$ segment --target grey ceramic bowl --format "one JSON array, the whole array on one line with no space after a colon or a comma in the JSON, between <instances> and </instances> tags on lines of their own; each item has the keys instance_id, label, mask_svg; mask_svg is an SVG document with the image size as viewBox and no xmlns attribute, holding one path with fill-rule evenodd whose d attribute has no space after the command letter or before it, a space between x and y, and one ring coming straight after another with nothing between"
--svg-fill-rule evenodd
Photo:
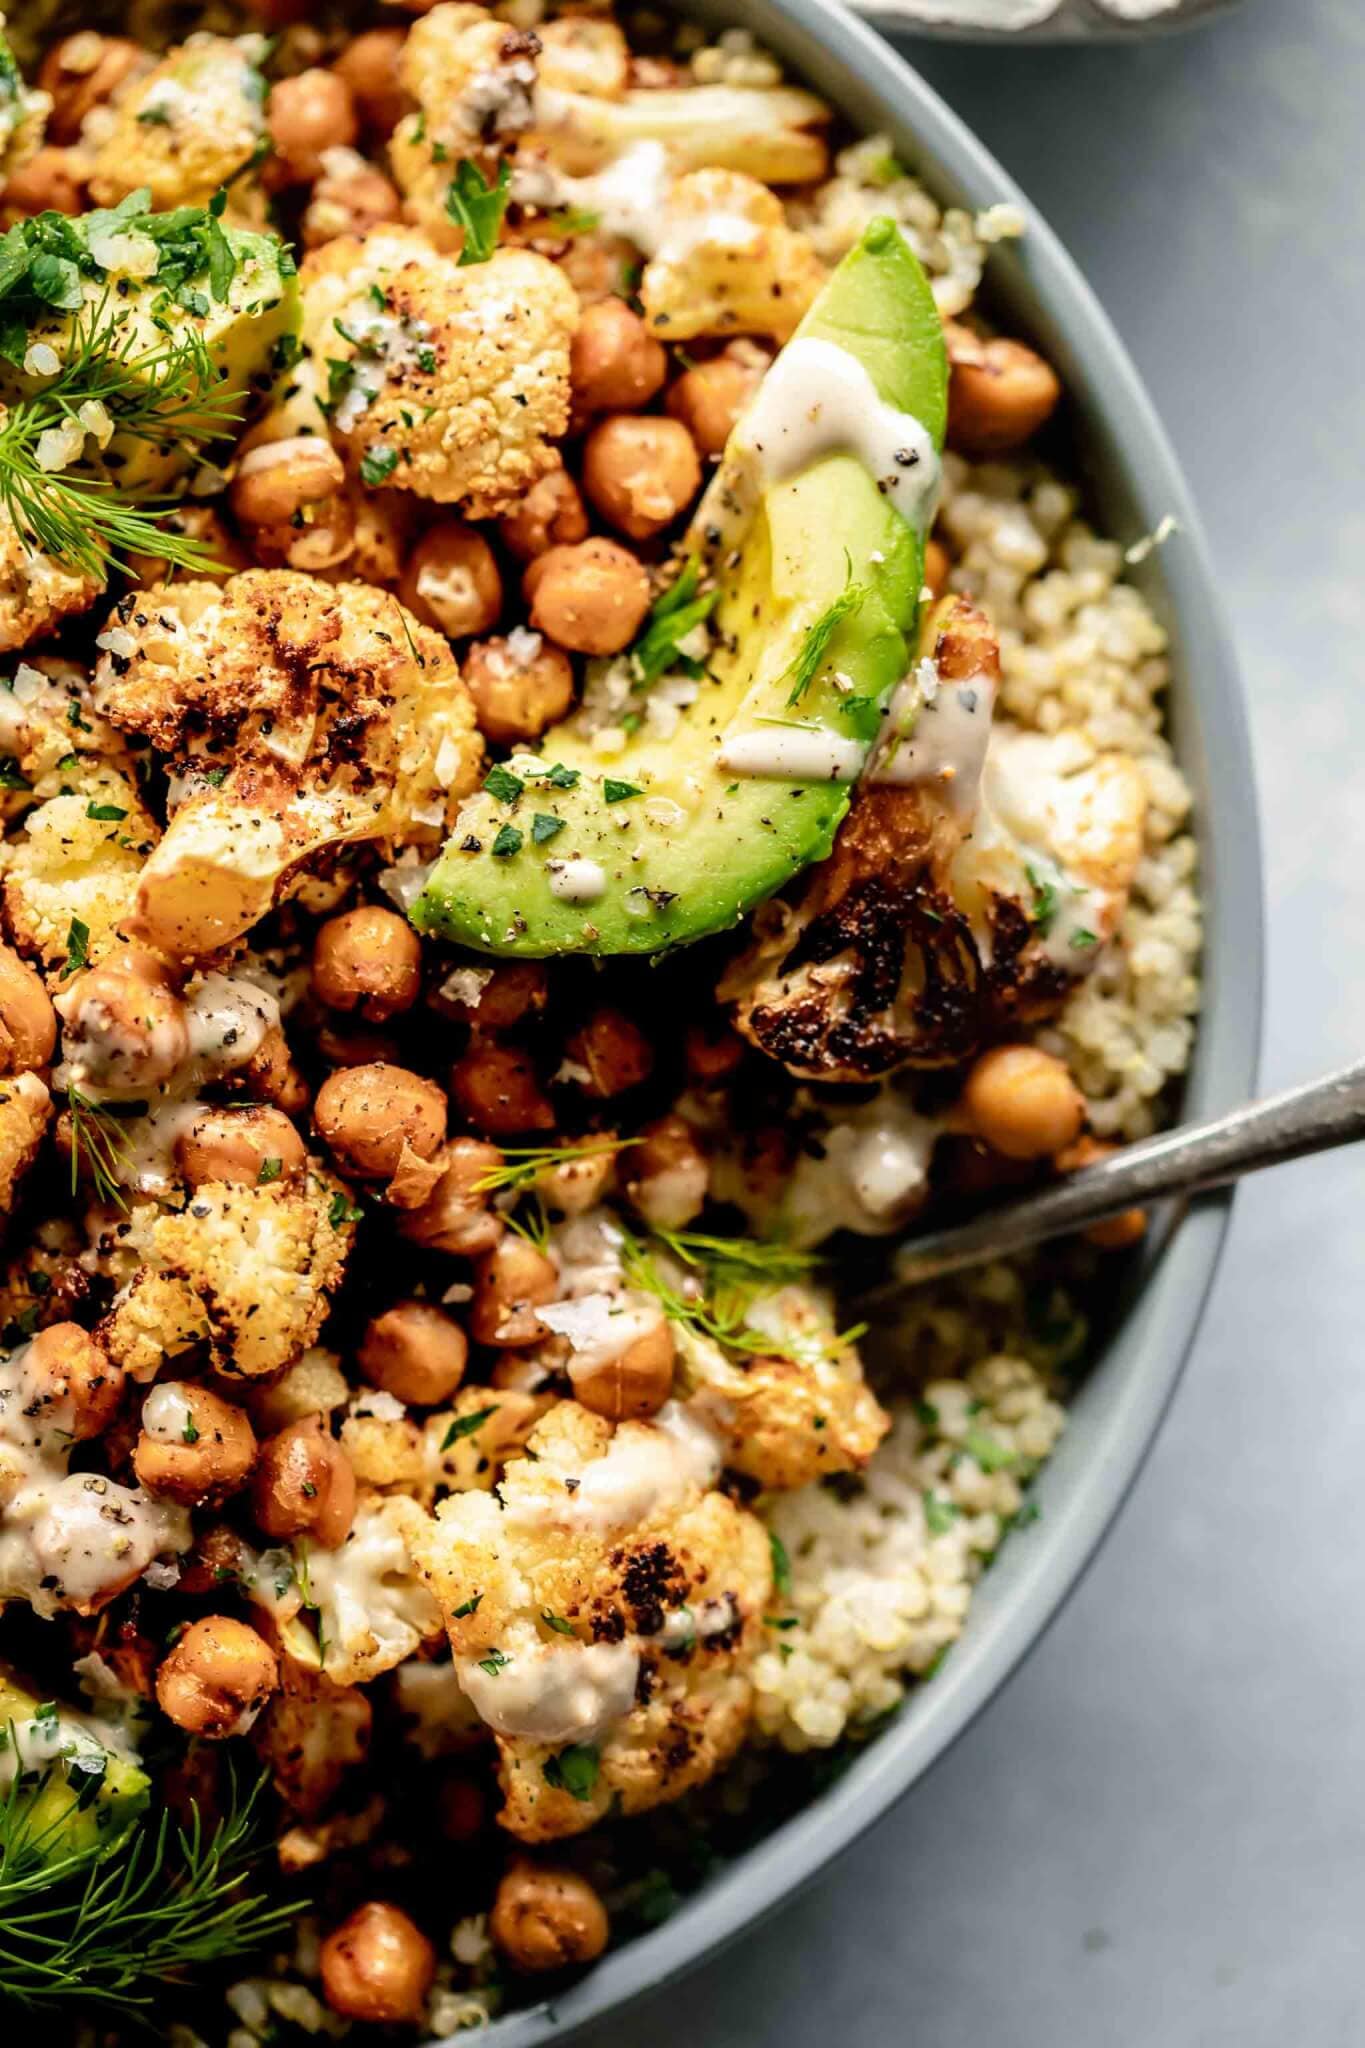
<instances>
[{"instance_id":1,"label":"grey ceramic bowl","mask_svg":"<svg viewBox=\"0 0 1365 2048\"><path fill-rule=\"evenodd\" d=\"M733 1941L794 1893L903 1795L980 1712L1057 1613L1113 1520L1147 1453L1196 1332L1227 1224L1226 1200L1204 1202L1149 1249L1121 1324L1079 1391L1068 1430L1036 1487L1043 1519L1005 1548L976 1593L968 1629L943 1668L831 1788L708 1885L659 1929L620 1948L549 2005L509 2014L485 2036L502 2048L531 2048L600 2018ZM1181 532L1134 573L1173 636L1176 676L1170 712L1176 748L1196 793L1207 929L1204 1011L1186 1098L1188 1114L1205 1117L1247 1099L1253 1085L1259 1032L1262 955L1260 867L1249 750L1232 651L1186 486L1137 375L1094 298L1049 229L1030 212L1028 233L993 256L986 294L1012 332L1032 336L1063 375L1071 398L1089 503L1105 531L1123 540L1138 537L1173 512ZM721 24L737 16L862 130L889 132L901 156L944 201L976 209L1023 196L939 99L872 30L827 0L746 0L742 8L703 5L694 10Z\"/></svg>"}]
</instances>

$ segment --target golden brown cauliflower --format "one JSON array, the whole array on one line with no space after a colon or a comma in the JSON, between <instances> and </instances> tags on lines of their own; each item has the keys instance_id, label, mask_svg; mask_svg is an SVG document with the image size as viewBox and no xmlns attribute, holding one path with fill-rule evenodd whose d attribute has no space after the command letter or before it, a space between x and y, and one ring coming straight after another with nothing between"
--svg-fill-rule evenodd
<instances>
[{"instance_id":1,"label":"golden brown cauliflower","mask_svg":"<svg viewBox=\"0 0 1365 2048\"><path fill-rule=\"evenodd\" d=\"M302 272L305 341L328 370L331 431L339 446L362 467L364 480L462 507L471 519L487 519L510 509L558 459L551 443L566 431L569 414L569 344L577 321L578 299L562 271L544 257L523 249L501 248L488 261L461 267L415 229L381 226L360 237L338 238L306 259Z\"/></svg>"},{"instance_id":2,"label":"golden brown cauliflower","mask_svg":"<svg viewBox=\"0 0 1365 2048\"><path fill-rule=\"evenodd\" d=\"M89 609L104 588L100 581L25 543L8 513L0 510L0 652L22 649L56 629L65 618Z\"/></svg>"},{"instance_id":3,"label":"golden brown cauliflower","mask_svg":"<svg viewBox=\"0 0 1365 2048\"><path fill-rule=\"evenodd\" d=\"M0 1077L0 1217L7 1217L13 1206L19 1184L36 1158L51 1115L52 1105L48 1089L42 1079L34 1072Z\"/></svg>"},{"instance_id":4,"label":"golden brown cauliflower","mask_svg":"<svg viewBox=\"0 0 1365 2048\"><path fill-rule=\"evenodd\" d=\"M359 1395L342 1425L339 1437L359 1482L378 1491L396 1490L428 1506L438 1493L492 1488L507 1458L520 1452L551 1398L516 1390L470 1385L460 1388L450 1408L415 1419L393 1412L399 1405L388 1395Z\"/></svg>"},{"instance_id":5,"label":"golden brown cauliflower","mask_svg":"<svg viewBox=\"0 0 1365 2048\"><path fill-rule=\"evenodd\" d=\"M253 1730L252 1739L280 1797L291 1812L313 1819L335 1798L349 1771L363 1763L368 1752L373 1715L368 1698L355 1687L340 1685L321 1672L310 1670L287 1655L279 1661L280 1687Z\"/></svg>"},{"instance_id":6,"label":"golden brown cauliflower","mask_svg":"<svg viewBox=\"0 0 1365 2048\"><path fill-rule=\"evenodd\" d=\"M129 89L117 96L111 114L96 109L94 158L89 183L92 198L101 206L111 206L139 188L149 188L153 210L203 205L222 187L228 186L252 160L265 136L265 80L257 67L263 46L258 35L234 39L198 33L170 52L149 74L137 76Z\"/></svg>"},{"instance_id":7,"label":"golden brown cauliflower","mask_svg":"<svg viewBox=\"0 0 1365 2048\"><path fill-rule=\"evenodd\" d=\"M505 1804L499 1820L523 1841L543 1841L583 1831L614 1807L629 1815L677 1797L713 1774L741 1745L752 1708L747 1667L759 1648L772 1568L767 1534L757 1520L713 1488L721 1461L717 1438L695 1414L671 1402L650 1422L612 1425L573 1402L560 1402L531 1433L527 1456L507 1463L496 1497L479 1491L453 1495L408 1535L414 1557L437 1599L452 1643L459 1683L497 1739Z\"/></svg>"},{"instance_id":8,"label":"golden brown cauliflower","mask_svg":"<svg viewBox=\"0 0 1365 2048\"><path fill-rule=\"evenodd\" d=\"M309 863L332 846L370 838L399 845L440 843L462 796L477 782L482 756L472 705L445 638L414 620L390 593L361 584L334 585L292 571L255 569L219 585L201 582L174 584L122 600L104 634L95 690L101 707L116 726L146 736L167 755L180 801L136 888L135 925L141 938L181 958L206 953L238 937L303 880Z\"/></svg>"},{"instance_id":9,"label":"golden brown cauliflower","mask_svg":"<svg viewBox=\"0 0 1365 2048\"><path fill-rule=\"evenodd\" d=\"M131 779L92 755L81 755L61 778L69 793L52 796L25 814L20 832L0 847L0 864L6 920L17 947L52 972L63 973L70 955L97 963L117 947L116 932L133 910L141 874L159 831Z\"/></svg>"},{"instance_id":10,"label":"golden brown cauliflower","mask_svg":"<svg viewBox=\"0 0 1365 2048\"><path fill-rule=\"evenodd\" d=\"M244 1379L275 1373L297 1360L317 1336L341 1280L354 1232L350 1196L340 1183L316 1166L302 1182L248 1186L208 1181L191 1192L179 1211L155 1202L134 1202L126 1218L106 1229L96 1251L125 1282L98 1330L107 1353L137 1379L150 1379L164 1359L204 1343L215 1370Z\"/></svg>"},{"instance_id":11,"label":"golden brown cauliflower","mask_svg":"<svg viewBox=\"0 0 1365 2048\"><path fill-rule=\"evenodd\" d=\"M825 270L807 237L788 227L780 199L756 179L736 170L700 169L680 177L668 190L656 251L645 267L639 290L648 326L666 340L677 341L703 335L762 335L783 341L791 335L825 281Z\"/></svg>"},{"instance_id":12,"label":"golden brown cauliflower","mask_svg":"<svg viewBox=\"0 0 1365 2048\"><path fill-rule=\"evenodd\" d=\"M725 1436L725 1464L771 1490L790 1490L811 1484L833 1473L862 1470L890 1427L890 1419L866 1384L856 1346L839 1337L828 1296L804 1284L791 1284L752 1301L745 1310L748 1327L774 1338L774 1353L727 1357L713 1342L684 1325L675 1331L683 1365L682 1380Z\"/></svg>"},{"instance_id":13,"label":"golden brown cauliflower","mask_svg":"<svg viewBox=\"0 0 1365 2048\"><path fill-rule=\"evenodd\" d=\"M71 787L73 775L101 762L114 767L130 779L134 774L133 761L122 735L92 710L88 676L74 663L50 655L19 663L12 681L0 683L0 754L10 759L26 787L24 803L38 802Z\"/></svg>"},{"instance_id":14,"label":"golden brown cauliflower","mask_svg":"<svg viewBox=\"0 0 1365 2048\"><path fill-rule=\"evenodd\" d=\"M436 246L458 252L463 242L462 230L452 222L445 203L457 163L468 156L480 162L491 180L497 153L531 124L539 38L498 20L486 9L463 0L443 0L411 25L398 65L401 85L416 104L416 111L402 118L389 141L390 166L404 198L405 217L424 230Z\"/></svg>"},{"instance_id":15,"label":"golden brown cauliflower","mask_svg":"<svg viewBox=\"0 0 1365 2048\"><path fill-rule=\"evenodd\" d=\"M576 91L561 89L552 62L542 64L530 149L548 156L556 167L571 173L595 173L643 143L661 144L676 171L710 167L740 171L767 185L805 184L825 177L830 155L822 131L831 118L829 105L804 89L792 86L750 87L721 84L631 88L617 96L603 93L599 82Z\"/></svg>"},{"instance_id":16,"label":"golden brown cauliflower","mask_svg":"<svg viewBox=\"0 0 1365 2048\"><path fill-rule=\"evenodd\" d=\"M293 1589L271 1604L287 1656L342 1686L362 1685L404 1662L425 1642L440 1638L441 1616L411 1559L410 1546L426 1519L416 1504L402 1496L361 1492L347 1539L334 1551L300 1540L293 1549Z\"/></svg>"}]
</instances>

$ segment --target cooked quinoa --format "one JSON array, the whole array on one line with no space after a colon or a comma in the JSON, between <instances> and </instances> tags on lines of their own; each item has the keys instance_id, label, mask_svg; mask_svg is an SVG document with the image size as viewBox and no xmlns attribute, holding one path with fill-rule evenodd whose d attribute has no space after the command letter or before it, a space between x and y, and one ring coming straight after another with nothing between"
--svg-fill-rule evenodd
<instances>
[{"instance_id":1,"label":"cooked quinoa","mask_svg":"<svg viewBox=\"0 0 1365 2048\"><path fill-rule=\"evenodd\" d=\"M232 1781L253 1782L256 1875L200 1947L170 1886L165 1941L115 1914L130 1981L152 1968L172 2048L249 2048L380 2024L442 2039L484 2024L643 1927L817 1787L952 1651L991 1558L1027 1524L1123 1247L1142 1226L919 1290L873 1333L848 1329L835 1281L868 1271L879 1242L1142 1138L1170 1117L1199 1011L1200 913L1189 794L1165 732L1166 634L1056 460L1057 376L975 304L996 244L1024 231L1015 207L945 211L879 135L852 140L744 29L707 34L662 12L441 2L413 19L196 21L135 9L126 42L48 8L24 22L26 82L0 65L0 173L26 348L0 374L11 424L64 372L52 249L97 326L110 292L171 343L176 376L234 392L228 425L86 405L32 438L56 518L34 527L0 475L0 783L0 1196L10 1225L0 1282L0 1789L19 1787L0 1837L0 1888L21 1864L12 1816L40 1782L58 1793L64 1845L144 1857L159 1800L234 1840ZM749 577L748 537L792 478L756 467L744 424L763 416L797 441L826 403L848 405L889 526L817 618ZM924 419L900 411L879 472L855 339L802 372L803 314L837 304L841 265L881 261L927 312ZM784 797L829 804L828 829L709 923L650 861L718 817L707 880L757 857ZM710 753L747 632L742 593L778 694ZM899 615L900 671L865 690L855 626L872 593ZM126 526L69 491L101 474ZM26 1994L23 1914L0 1996ZM916 575L898 596L886 559L907 544ZM123 2037L82 2017L81 2048ZM461 926L460 888L493 908Z\"/></svg>"}]
</instances>

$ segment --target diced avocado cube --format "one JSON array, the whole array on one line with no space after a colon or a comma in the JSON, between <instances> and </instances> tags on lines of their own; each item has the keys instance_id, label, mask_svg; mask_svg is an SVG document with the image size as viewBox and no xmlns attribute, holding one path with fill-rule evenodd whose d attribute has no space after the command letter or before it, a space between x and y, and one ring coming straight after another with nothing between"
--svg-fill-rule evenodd
<instances>
[{"instance_id":1,"label":"diced avocado cube","mask_svg":"<svg viewBox=\"0 0 1365 2048\"><path fill-rule=\"evenodd\" d=\"M605 759L575 717L546 732L536 750L539 772L514 761L462 807L451 840L411 915L419 927L488 953L537 957L568 953L651 953L725 929L811 862L827 855L891 692L910 666L923 569L923 531L893 503L896 480L873 476L861 454L837 445L763 488L738 548L712 544L719 587L714 648L695 696L666 737L641 718L625 747ZM948 369L939 316L920 265L894 223L880 219L840 264L787 347L809 340L831 345L875 403L913 419L927 468L943 445ZM731 450L697 517L701 549L715 491L725 492Z\"/></svg>"},{"instance_id":2,"label":"diced avocado cube","mask_svg":"<svg viewBox=\"0 0 1365 2048\"><path fill-rule=\"evenodd\" d=\"M120 1837L145 1811L149 1796L149 1780L140 1767L106 1746L88 1717L39 1700L10 1679L0 1675L0 1798L13 1801L23 1824L21 1840L24 1858L47 1866Z\"/></svg>"}]
</instances>

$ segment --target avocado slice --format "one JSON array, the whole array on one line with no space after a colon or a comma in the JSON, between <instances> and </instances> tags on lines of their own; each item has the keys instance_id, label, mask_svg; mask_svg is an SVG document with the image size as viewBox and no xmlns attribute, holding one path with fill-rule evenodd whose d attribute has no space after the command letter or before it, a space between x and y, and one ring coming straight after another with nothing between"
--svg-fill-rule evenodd
<instances>
[{"instance_id":1,"label":"avocado slice","mask_svg":"<svg viewBox=\"0 0 1365 2048\"><path fill-rule=\"evenodd\" d=\"M416 926L484 952L516 956L651 953L728 928L810 862L826 856L848 806L858 763L878 731L884 704L909 666L923 571L923 534L889 500L895 486L839 445L765 485L746 462L740 426L695 519L688 548L717 559L716 648L694 699L668 737L653 736L646 721L622 750L605 759L573 716L544 735L532 764L517 756L462 807L445 851L411 913ZM840 365L941 450L946 419L947 367L939 316L922 269L895 224L880 218L838 266L787 347L813 340L846 353L822 359ZM750 516L736 547L727 526L737 490L748 490Z\"/></svg>"},{"instance_id":2,"label":"avocado slice","mask_svg":"<svg viewBox=\"0 0 1365 2048\"><path fill-rule=\"evenodd\" d=\"M302 314L296 264L278 236L224 226L213 207L152 213L143 192L65 223L44 215L43 245L38 251L21 246L22 226L0 240L0 278L10 248L15 266L36 253L50 258L43 285L53 291L51 262L69 265L60 309L35 308L30 294L32 271L20 272L9 295L0 297L0 355L21 369L14 378L21 395L42 391L53 375L31 372L34 345L47 345L64 368L98 336L102 355L114 347L131 364L160 355L192 335L202 341L212 367L216 397L243 412L250 397L269 391L280 372L294 362ZM116 435L100 464L120 488L134 494L163 489L188 466L184 446ZM131 258L140 268L154 259L156 267L144 276L117 267Z\"/></svg>"},{"instance_id":3,"label":"avocado slice","mask_svg":"<svg viewBox=\"0 0 1365 2048\"><path fill-rule=\"evenodd\" d=\"M139 1766L109 1749L89 1717L39 1700L11 1679L0 1674L0 1800L13 1800L16 1819L22 1819L24 1851L45 1867L117 1839L140 1818L148 1804L150 1781Z\"/></svg>"}]
</instances>

